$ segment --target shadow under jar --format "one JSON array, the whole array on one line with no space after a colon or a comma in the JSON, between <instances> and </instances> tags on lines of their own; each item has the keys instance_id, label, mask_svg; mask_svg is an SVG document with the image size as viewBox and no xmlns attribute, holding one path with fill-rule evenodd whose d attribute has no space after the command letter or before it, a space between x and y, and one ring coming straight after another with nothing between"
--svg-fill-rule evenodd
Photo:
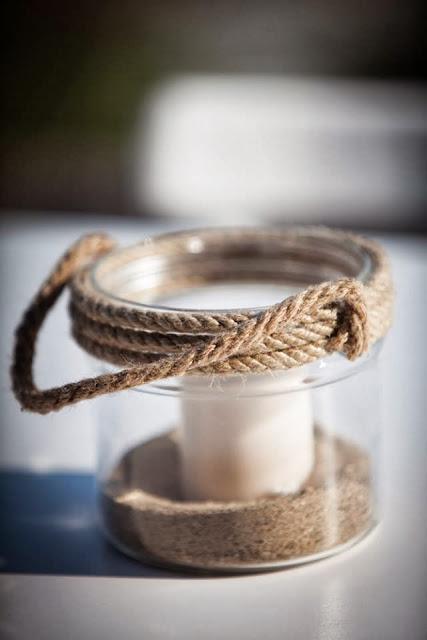
<instances>
[{"instance_id":1,"label":"shadow under jar","mask_svg":"<svg viewBox=\"0 0 427 640\"><path fill-rule=\"evenodd\" d=\"M100 407L98 485L99 505L103 529L113 544L130 556L152 564L171 567L224 572L262 571L314 560L343 551L365 536L378 522L377 483L380 415L378 359L381 341L353 363L338 352L291 370L225 375L193 375L171 378L97 400ZM373 268L368 255L354 245L317 239L314 247L308 236L306 252L289 244L285 258L270 245L255 251L249 240L220 247L197 233L187 234L187 251L170 259L155 255L139 258L137 251L125 262L108 257L95 264L92 274L93 284L105 295L140 309L207 312L234 309L253 313L314 283L349 276L365 282Z\"/></svg>"}]
</instances>

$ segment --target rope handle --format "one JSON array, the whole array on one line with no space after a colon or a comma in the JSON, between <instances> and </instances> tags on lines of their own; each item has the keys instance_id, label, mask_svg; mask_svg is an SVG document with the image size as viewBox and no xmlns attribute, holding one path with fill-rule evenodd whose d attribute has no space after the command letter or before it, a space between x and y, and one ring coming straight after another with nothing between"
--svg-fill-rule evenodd
<instances>
[{"instance_id":1,"label":"rope handle","mask_svg":"<svg viewBox=\"0 0 427 640\"><path fill-rule=\"evenodd\" d=\"M355 279L347 278L310 287L298 294L270 307L251 317L235 327L198 342L193 340L178 353L166 354L153 362L43 390L38 389L34 381L33 368L37 337L46 317L68 284L81 269L112 250L116 243L106 234L91 234L81 238L63 255L41 287L24 313L16 330L11 373L13 392L24 410L45 414L84 400L126 389L164 378L182 375L188 372L248 351L266 335L274 334L280 328L281 332L287 323L295 323L302 314L317 306L338 308L336 327L328 342L328 351L343 351L351 361L366 351L368 342L367 315L362 284Z\"/></svg>"}]
</instances>

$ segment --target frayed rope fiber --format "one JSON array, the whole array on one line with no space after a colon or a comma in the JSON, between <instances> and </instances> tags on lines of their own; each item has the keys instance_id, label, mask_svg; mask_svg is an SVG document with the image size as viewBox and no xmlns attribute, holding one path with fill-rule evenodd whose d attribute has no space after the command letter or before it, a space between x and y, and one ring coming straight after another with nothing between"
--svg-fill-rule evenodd
<instances>
[{"instance_id":1,"label":"frayed rope fiber","mask_svg":"<svg viewBox=\"0 0 427 640\"><path fill-rule=\"evenodd\" d=\"M192 374L224 374L258 372L294 368L321 358L332 352L341 352L350 360L356 359L387 333L391 323L393 296L392 280L386 255L377 243L353 234L324 228L301 228L281 230L241 229L217 229L169 234L117 252L113 239L103 234L87 235L76 242L59 261L26 310L16 331L11 375L13 390L23 409L44 414L84 400L166 378ZM244 280L266 279L259 269L260 260L272 259L274 280L283 282L290 263L305 261L316 267L318 248L326 244L334 262L352 263L343 259L347 254L361 256L370 263L369 276L362 282L355 277L345 277L312 285L299 293L260 311L247 310L211 311L176 310L127 302L96 286L94 270L107 275L138 260L143 268L144 260L161 257L173 261L166 279L159 288L161 293L203 284L242 279L239 260L248 259L254 273L244 272ZM45 390L38 389L33 378L33 364L38 333L47 315L65 288L70 290L70 313L73 337L84 350L102 360L125 368L120 370ZM150 286L146 296L154 295Z\"/></svg>"}]
</instances>

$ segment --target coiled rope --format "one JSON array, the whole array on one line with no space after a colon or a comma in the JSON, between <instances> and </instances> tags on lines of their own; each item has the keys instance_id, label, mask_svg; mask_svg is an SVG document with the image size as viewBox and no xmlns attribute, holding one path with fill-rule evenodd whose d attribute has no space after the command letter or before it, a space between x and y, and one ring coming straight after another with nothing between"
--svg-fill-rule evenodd
<instances>
[{"instance_id":1,"label":"coiled rope","mask_svg":"<svg viewBox=\"0 0 427 640\"><path fill-rule=\"evenodd\" d=\"M193 374L223 374L257 372L298 367L338 350L352 361L361 355L388 331L391 321L393 291L389 265L384 252L378 244L359 236L325 228L295 228L287 230L225 229L172 234L119 251L114 251L115 243L105 234L88 235L76 242L59 261L26 310L16 331L11 375L14 392L23 409L45 414L86 399L134 387L165 378ZM152 295L205 283L241 279L267 279L260 266L264 260L272 262L268 276L283 282L294 264L310 263L312 269L319 263L319 274L331 272L331 264L321 269L321 246L326 246L338 271L359 271L358 260L370 263L367 275L361 283L354 275L312 285L299 293L262 310L214 311L175 310L143 304L135 304L98 284L126 267L142 268L141 283L148 263L160 258L169 260L172 266L155 289L147 276L147 291L141 290L138 297L144 301ZM70 312L73 336L80 346L95 357L124 368L120 370L45 390L39 390L34 382L33 367L37 336L47 314L66 286L71 291Z\"/></svg>"}]
</instances>

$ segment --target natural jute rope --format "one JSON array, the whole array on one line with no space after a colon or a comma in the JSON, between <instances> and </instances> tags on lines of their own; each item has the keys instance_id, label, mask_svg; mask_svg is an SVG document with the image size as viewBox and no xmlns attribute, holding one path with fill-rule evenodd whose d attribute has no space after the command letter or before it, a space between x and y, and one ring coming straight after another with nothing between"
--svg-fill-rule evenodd
<instances>
[{"instance_id":1,"label":"natural jute rope","mask_svg":"<svg viewBox=\"0 0 427 640\"><path fill-rule=\"evenodd\" d=\"M288 230L224 229L172 234L119 251L114 251L114 242L104 234L85 236L72 246L60 260L27 309L17 329L11 373L14 393L24 409L44 414L83 400L148 383L160 379L187 374L240 373L292 368L315 360L335 351L343 352L350 360L357 358L386 333L390 325L393 295L389 266L384 252L378 244L356 235L322 228L295 228ZM310 286L300 293L263 310L213 311L185 311L149 306L150 296L200 284L229 280L265 280L266 274L261 265L267 262L270 266L267 278L282 281L293 274L293 266L308 264L318 270L319 276L350 271L352 275ZM46 390L39 390L33 380L33 364L37 335L47 314L67 285L71 292L70 310L73 337L88 353L125 369ZM138 293L137 305L114 289L114 274L136 266L141 272L142 289ZM163 279L154 287L147 271L155 260L168 260L169 270L160 269ZM360 281L356 278L362 263L368 263L367 276ZM99 285L103 280L111 283L107 291ZM327 252L329 256L326 266L322 262Z\"/></svg>"}]
</instances>

